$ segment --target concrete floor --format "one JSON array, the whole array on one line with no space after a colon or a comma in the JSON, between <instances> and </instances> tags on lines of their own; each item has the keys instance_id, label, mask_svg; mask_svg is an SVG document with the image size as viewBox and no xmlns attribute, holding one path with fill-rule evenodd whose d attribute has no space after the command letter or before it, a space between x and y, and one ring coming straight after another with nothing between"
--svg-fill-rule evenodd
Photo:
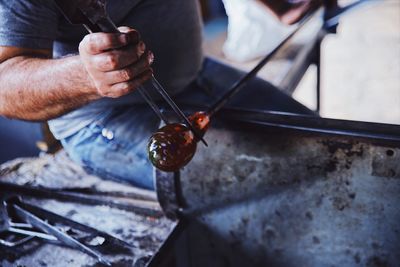
<instances>
[{"instance_id":1,"label":"concrete floor","mask_svg":"<svg viewBox=\"0 0 400 267\"><path fill-rule=\"evenodd\" d=\"M338 34L327 36L323 43L322 66L323 73L322 84L321 114L323 117L400 124L400 0L376 0L371 3L343 16L338 30ZM294 93L293 97L312 109L315 109L315 93L316 71L315 67L311 67ZM258 61L242 63L233 62L226 59L223 54L221 48L227 34L223 33L216 37L206 39L205 48L207 54L229 64L247 71ZM268 77L267 70L263 70L259 76Z\"/></svg>"}]
</instances>

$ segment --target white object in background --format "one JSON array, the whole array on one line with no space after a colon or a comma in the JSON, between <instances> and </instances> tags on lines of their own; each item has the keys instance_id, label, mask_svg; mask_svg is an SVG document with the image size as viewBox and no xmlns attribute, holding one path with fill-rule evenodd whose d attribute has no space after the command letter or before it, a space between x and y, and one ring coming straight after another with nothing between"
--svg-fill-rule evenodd
<instances>
[{"instance_id":1,"label":"white object in background","mask_svg":"<svg viewBox=\"0 0 400 267\"><path fill-rule=\"evenodd\" d=\"M281 24L278 19L273 16L262 4L255 0L223 0L224 5L228 16L228 36L223 48L223 52L228 59L241 62L247 61L266 55L276 47L290 31L292 27Z\"/></svg>"}]
</instances>

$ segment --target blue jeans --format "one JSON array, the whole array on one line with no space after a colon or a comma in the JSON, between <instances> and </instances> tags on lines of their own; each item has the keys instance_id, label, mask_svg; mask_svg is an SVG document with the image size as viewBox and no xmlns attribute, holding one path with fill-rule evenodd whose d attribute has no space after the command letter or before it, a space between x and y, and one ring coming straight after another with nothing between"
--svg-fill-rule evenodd
<instances>
[{"instance_id":1,"label":"blue jeans","mask_svg":"<svg viewBox=\"0 0 400 267\"><path fill-rule=\"evenodd\" d=\"M154 190L153 168L147 157L147 142L149 138L159 127L160 121L147 104L116 108L110 111L108 115L87 126L77 133L63 140L63 145L72 159L84 166L87 170L103 178L127 182L139 187ZM210 59L206 59L197 81L188 86L183 92L173 97L178 104L206 108L216 101L233 83L243 76L243 72L224 65ZM267 82L256 78L251 81L235 96L231 100L227 106L265 110L271 110L305 114L314 114L314 113L282 92L276 89Z\"/></svg>"}]
</instances>

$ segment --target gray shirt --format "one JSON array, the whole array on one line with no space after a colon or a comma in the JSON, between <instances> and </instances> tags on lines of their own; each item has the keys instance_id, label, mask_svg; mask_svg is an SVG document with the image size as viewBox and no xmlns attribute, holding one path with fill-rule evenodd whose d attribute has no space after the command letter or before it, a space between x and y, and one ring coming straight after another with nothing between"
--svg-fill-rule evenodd
<instances>
[{"instance_id":1,"label":"gray shirt","mask_svg":"<svg viewBox=\"0 0 400 267\"><path fill-rule=\"evenodd\" d=\"M111 18L117 26L129 26L139 31L148 48L154 52L156 58L153 67L156 77L172 95L179 92L194 79L200 68L202 60L201 39L201 23L198 6L196 0L108 0L107 9ZM78 44L87 33L82 26L70 25L61 14L52 0L0 0L0 46L10 46L43 49L53 49L53 54L55 58L78 53ZM134 105L144 102L137 91L118 99L103 98L49 122L53 134L59 139L65 138L75 133L89 124L109 114L114 107L126 105Z\"/></svg>"}]
</instances>

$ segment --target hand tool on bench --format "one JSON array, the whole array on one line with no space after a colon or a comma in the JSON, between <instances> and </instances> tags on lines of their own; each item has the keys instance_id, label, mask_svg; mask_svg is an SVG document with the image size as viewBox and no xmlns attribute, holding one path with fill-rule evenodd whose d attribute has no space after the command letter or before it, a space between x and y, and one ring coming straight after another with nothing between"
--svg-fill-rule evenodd
<instances>
[{"instance_id":1,"label":"hand tool on bench","mask_svg":"<svg viewBox=\"0 0 400 267\"><path fill-rule=\"evenodd\" d=\"M21 223L13 222L10 217L6 209L5 203L2 200L0 203L0 245L8 247L15 247L23 244L31 240L36 237L52 241L58 241L55 237L44 233L35 231L31 225L27 223ZM8 234L15 235L11 239Z\"/></svg>"},{"instance_id":2,"label":"hand tool on bench","mask_svg":"<svg viewBox=\"0 0 400 267\"><path fill-rule=\"evenodd\" d=\"M5 182L0 182L0 192L4 194L9 193L37 198L50 199L89 205L101 205L133 212L140 215L158 218L163 216L163 212L158 208L158 203L154 200L133 199L134 195L130 194L126 195L116 192L113 193L114 196L110 196L105 192L99 192L94 190L90 190L91 193L84 193L85 191L78 192L75 188L75 192L71 190L53 189L35 186L21 185Z\"/></svg>"},{"instance_id":3,"label":"hand tool on bench","mask_svg":"<svg viewBox=\"0 0 400 267\"><path fill-rule=\"evenodd\" d=\"M118 29L109 17L106 11L106 0L54 0L68 21L73 24L83 24L90 33L96 32L119 33ZM183 121L196 137L200 140L207 146L207 144L200 133L192 126L192 124L180 108L179 108L166 91L153 75L151 81L153 87L170 106L177 116L179 118L183 120ZM151 97L146 90L141 87L138 87L138 91L157 115L165 124L169 124L168 119L163 115L155 101Z\"/></svg>"},{"instance_id":4,"label":"hand tool on bench","mask_svg":"<svg viewBox=\"0 0 400 267\"><path fill-rule=\"evenodd\" d=\"M14 234L24 235L25 237L14 242L10 242L5 239L0 240L0 244L10 247L21 245L35 238L39 238L48 242L59 243L81 251L97 259L99 263L109 266L113 265L109 261L105 259L99 251L110 246L117 247L124 253L132 253L132 246L127 243L108 234L97 230L41 208L23 201L17 196L12 196L3 201L2 217L3 223L0 231L1 235Z\"/></svg>"}]
</instances>

